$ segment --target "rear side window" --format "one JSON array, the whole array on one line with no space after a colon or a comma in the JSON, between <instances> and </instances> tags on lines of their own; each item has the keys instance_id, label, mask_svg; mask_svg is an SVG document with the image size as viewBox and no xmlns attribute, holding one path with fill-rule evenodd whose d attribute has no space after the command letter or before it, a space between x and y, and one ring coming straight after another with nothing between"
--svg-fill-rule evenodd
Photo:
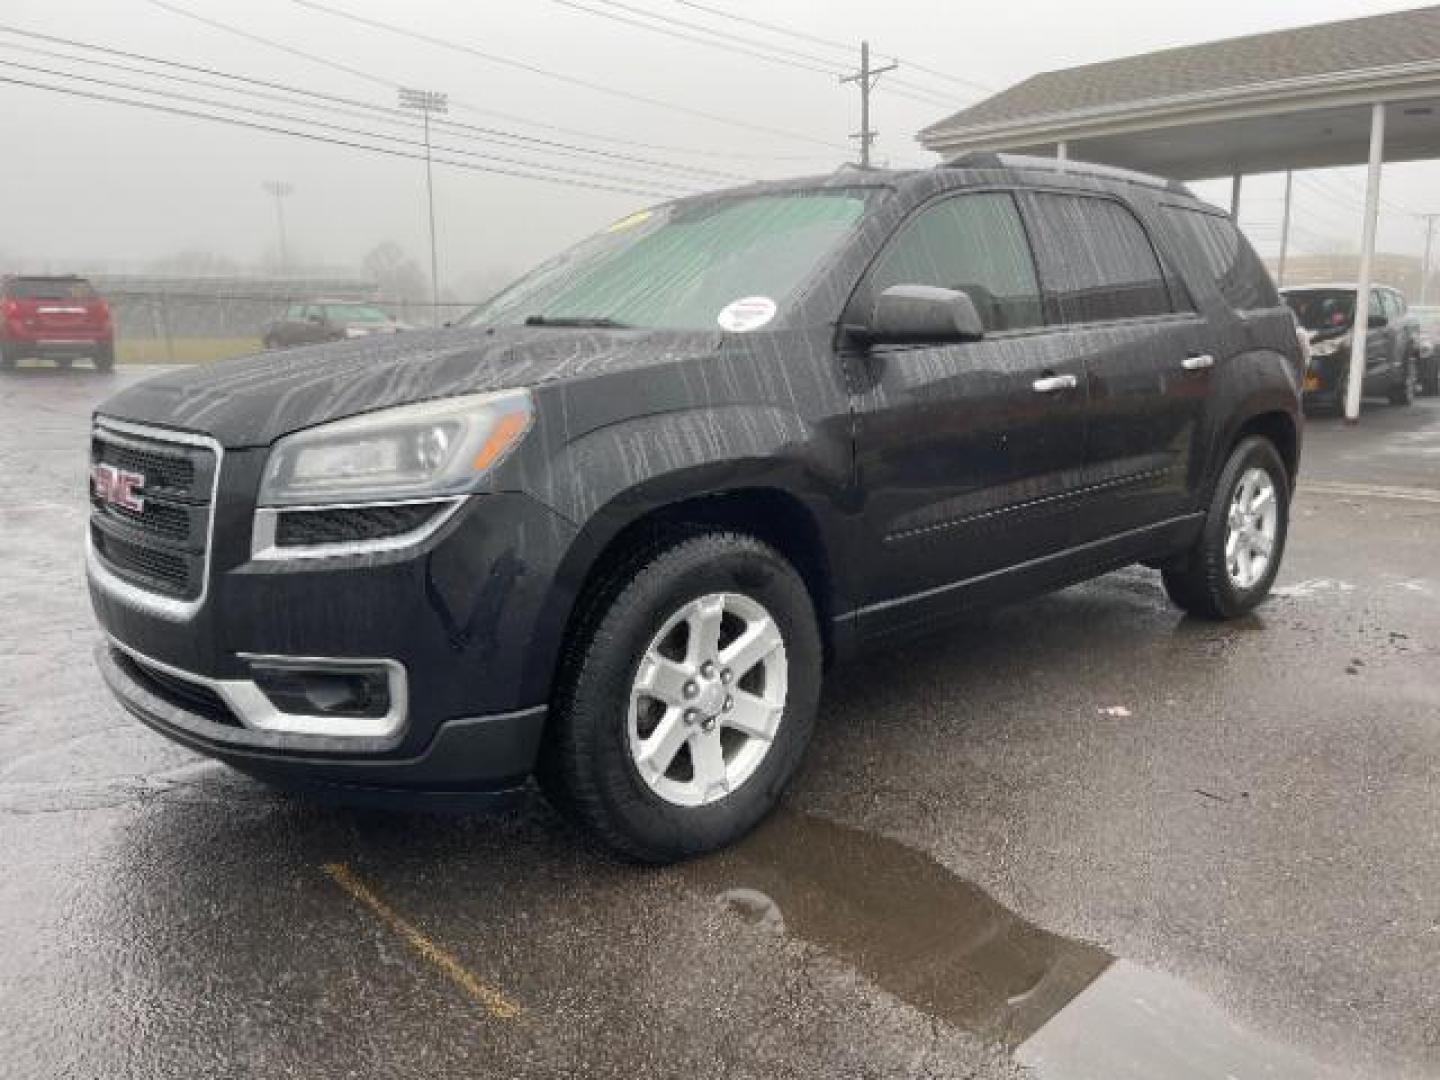
<instances>
[{"instance_id":1,"label":"rear side window","mask_svg":"<svg viewBox=\"0 0 1440 1080\"><path fill-rule=\"evenodd\" d=\"M1013 330L1037 326L1044 321L1035 268L1026 234L1012 195L1002 192L958 195L925 208L901 227L880 259L872 275L868 295L873 300L882 290L897 284L927 285L962 291L970 296L987 331Z\"/></svg>"},{"instance_id":2,"label":"rear side window","mask_svg":"<svg viewBox=\"0 0 1440 1080\"><path fill-rule=\"evenodd\" d=\"M1030 196L1036 223L1036 245L1043 287L1056 308L1057 320L1063 323L1080 323L1162 315L1172 312L1169 291L1156 253L1139 221L1127 208L1108 198L1037 193Z\"/></svg>"},{"instance_id":3,"label":"rear side window","mask_svg":"<svg viewBox=\"0 0 1440 1080\"><path fill-rule=\"evenodd\" d=\"M1279 306L1280 299L1266 269L1252 247L1229 218L1197 210L1167 207L1164 211L1179 230L1182 237L1195 249L1226 303L1234 310L1243 311Z\"/></svg>"}]
</instances>

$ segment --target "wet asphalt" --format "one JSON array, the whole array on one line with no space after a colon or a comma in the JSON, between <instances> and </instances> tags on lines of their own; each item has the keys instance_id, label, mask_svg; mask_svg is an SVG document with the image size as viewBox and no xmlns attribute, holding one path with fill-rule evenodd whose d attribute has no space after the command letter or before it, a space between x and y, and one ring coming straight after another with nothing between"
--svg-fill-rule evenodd
<instances>
[{"instance_id":1,"label":"wet asphalt","mask_svg":"<svg viewBox=\"0 0 1440 1080\"><path fill-rule=\"evenodd\" d=\"M1358 429L1323 416L1310 423L1289 549L1275 597L1255 615L1227 626L1192 622L1168 606L1155 573L1137 568L874 655L834 673L811 754L782 811L737 849L682 868L637 870L593 856L536 796L503 817L469 818L323 806L280 795L163 741L111 704L89 659L96 638L81 569L88 410L136 371L105 376L21 371L0 385L0 1077L694 1076L813 1077L1420 1077L1440 1075L1440 400L1403 410L1372 405Z\"/></svg>"}]
</instances>

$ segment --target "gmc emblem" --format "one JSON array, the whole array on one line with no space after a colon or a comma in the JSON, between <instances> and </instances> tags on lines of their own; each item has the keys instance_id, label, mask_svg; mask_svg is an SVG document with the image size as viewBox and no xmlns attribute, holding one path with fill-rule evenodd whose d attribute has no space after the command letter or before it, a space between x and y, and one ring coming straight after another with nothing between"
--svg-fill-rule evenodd
<instances>
[{"instance_id":1,"label":"gmc emblem","mask_svg":"<svg viewBox=\"0 0 1440 1080\"><path fill-rule=\"evenodd\" d=\"M91 470L91 481L94 494L101 500L136 513L143 512L145 499L138 492L143 489L145 479L143 474L118 468L110 464L94 463Z\"/></svg>"}]
</instances>

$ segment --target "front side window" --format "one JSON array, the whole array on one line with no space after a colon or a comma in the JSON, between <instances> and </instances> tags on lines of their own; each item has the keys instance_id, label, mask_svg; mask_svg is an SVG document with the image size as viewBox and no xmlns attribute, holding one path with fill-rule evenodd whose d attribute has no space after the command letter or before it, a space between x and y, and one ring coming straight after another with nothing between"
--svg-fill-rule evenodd
<instances>
[{"instance_id":1,"label":"front side window","mask_svg":"<svg viewBox=\"0 0 1440 1080\"><path fill-rule=\"evenodd\" d=\"M744 196L726 196L672 204L634 214L540 267L467 315L463 322L470 325L580 321L632 327L684 329L760 329L797 297L830 255L852 232L877 191L829 189Z\"/></svg>"},{"instance_id":2,"label":"front side window","mask_svg":"<svg viewBox=\"0 0 1440 1080\"><path fill-rule=\"evenodd\" d=\"M372 305L360 303L326 304L326 313L330 322L350 324L384 324L390 321L389 316L381 309Z\"/></svg>"},{"instance_id":3,"label":"front side window","mask_svg":"<svg viewBox=\"0 0 1440 1080\"><path fill-rule=\"evenodd\" d=\"M1043 287L1054 303L1059 321L1072 324L1164 315L1172 311L1169 293L1156 253L1138 219L1120 203L1106 198L1037 193L1031 197L1036 225L1036 244Z\"/></svg>"},{"instance_id":4,"label":"front side window","mask_svg":"<svg viewBox=\"0 0 1440 1080\"><path fill-rule=\"evenodd\" d=\"M1016 330L1039 325L1044 321L1039 286L1028 240L1012 195L1001 192L954 196L923 210L901 227L876 265L866 292L870 301L887 287L900 284L927 285L965 292L972 299L986 331Z\"/></svg>"}]
</instances>

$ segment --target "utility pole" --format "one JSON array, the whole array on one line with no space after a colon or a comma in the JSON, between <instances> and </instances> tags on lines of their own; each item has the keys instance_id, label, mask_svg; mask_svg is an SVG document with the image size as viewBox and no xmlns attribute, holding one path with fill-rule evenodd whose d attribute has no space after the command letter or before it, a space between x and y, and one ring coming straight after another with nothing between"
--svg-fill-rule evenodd
<instances>
[{"instance_id":1,"label":"utility pole","mask_svg":"<svg viewBox=\"0 0 1440 1080\"><path fill-rule=\"evenodd\" d=\"M295 192L293 185L287 182L272 180L263 182L263 187L275 200L281 274L288 274L289 266L283 207L283 200Z\"/></svg>"},{"instance_id":2,"label":"utility pole","mask_svg":"<svg viewBox=\"0 0 1440 1080\"><path fill-rule=\"evenodd\" d=\"M859 140L860 150L859 167L868 169L871 164L871 147L877 134L870 126L870 95L880 76L899 67L898 61L879 68L871 68L868 41L861 41L861 65L858 73L838 78L841 83L856 83L860 90L861 100L860 131L850 137Z\"/></svg>"},{"instance_id":3,"label":"utility pole","mask_svg":"<svg viewBox=\"0 0 1440 1080\"><path fill-rule=\"evenodd\" d=\"M1293 171L1288 169L1286 173L1282 219L1282 224L1277 272L1277 285L1284 286L1287 259L1291 226L1292 206Z\"/></svg>"},{"instance_id":4,"label":"utility pole","mask_svg":"<svg viewBox=\"0 0 1440 1080\"><path fill-rule=\"evenodd\" d=\"M430 118L432 114L443 115L448 112L448 95L444 93L401 88L398 92L400 107L420 112L423 118L429 224L430 254L432 285L432 324L438 326L440 322L439 301L439 285L433 183L433 171L430 138Z\"/></svg>"},{"instance_id":5,"label":"utility pole","mask_svg":"<svg viewBox=\"0 0 1440 1080\"><path fill-rule=\"evenodd\" d=\"M1426 237L1421 272L1418 306L1423 306L1427 304L1433 236L1436 221L1440 214L1432 214L1420 215L1426 223Z\"/></svg>"}]
</instances>

